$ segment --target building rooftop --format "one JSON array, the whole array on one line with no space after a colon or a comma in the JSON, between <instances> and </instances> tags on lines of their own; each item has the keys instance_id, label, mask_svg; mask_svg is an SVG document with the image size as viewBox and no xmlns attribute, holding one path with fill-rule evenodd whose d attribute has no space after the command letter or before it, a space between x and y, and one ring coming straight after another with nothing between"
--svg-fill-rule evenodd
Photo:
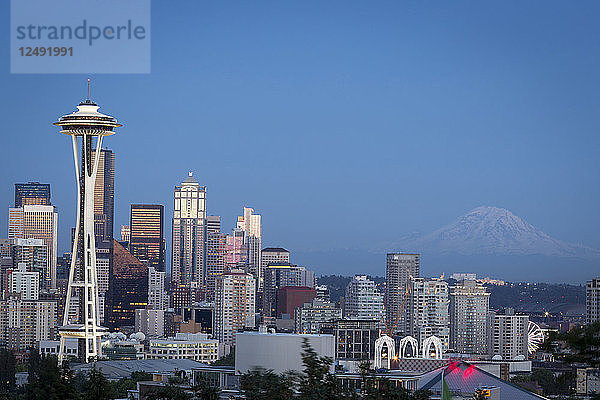
<instances>
[{"instance_id":1,"label":"building rooftop","mask_svg":"<svg viewBox=\"0 0 600 400\"><path fill-rule=\"evenodd\" d=\"M152 360L124 360L98 361L94 363L80 364L76 364L72 365L71 369L76 372L91 370L94 366L104 374L109 379L117 379L130 377L133 372L142 371L149 373L171 373L177 371L190 371L195 368L207 367L207 364L187 359L154 359Z\"/></svg>"},{"instance_id":2,"label":"building rooftop","mask_svg":"<svg viewBox=\"0 0 600 400\"><path fill-rule=\"evenodd\" d=\"M268 247L270 248L266 248L262 249L262 252L285 252L289 253L289 251L283 248L279 247Z\"/></svg>"}]
</instances>

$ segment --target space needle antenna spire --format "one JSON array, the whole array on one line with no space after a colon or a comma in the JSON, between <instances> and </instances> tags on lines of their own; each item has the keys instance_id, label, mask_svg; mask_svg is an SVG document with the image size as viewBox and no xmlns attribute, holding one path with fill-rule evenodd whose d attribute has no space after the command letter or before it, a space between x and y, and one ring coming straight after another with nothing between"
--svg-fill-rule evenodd
<instances>
[{"instance_id":1,"label":"space needle antenna spire","mask_svg":"<svg viewBox=\"0 0 600 400\"><path fill-rule=\"evenodd\" d=\"M66 339L77 340L79 362L86 363L99 359L101 355L101 338L107 330L99 324L100 319L98 295L94 225L94 190L101 152L103 137L115 134L114 129L121 126L114 117L98 112L99 106L89 99L90 81L88 78L87 99L79 104L76 112L62 116L54 125L59 126L62 133L71 136L72 141L77 187L77 217L64 311L63 322L60 328L59 363L65 359L65 343Z\"/></svg>"}]
</instances>

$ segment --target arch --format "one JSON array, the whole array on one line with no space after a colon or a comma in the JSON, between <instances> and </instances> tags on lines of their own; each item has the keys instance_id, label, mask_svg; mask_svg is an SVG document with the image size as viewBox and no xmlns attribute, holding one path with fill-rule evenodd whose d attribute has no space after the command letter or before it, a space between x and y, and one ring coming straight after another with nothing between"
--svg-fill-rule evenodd
<instances>
[{"instance_id":1,"label":"arch","mask_svg":"<svg viewBox=\"0 0 600 400\"><path fill-rule=\"evenodd\" d=\"M423 341L422 348L422 358L430 358L430 349L433 345L435 354L434 359L442 359L443 352L441 340L435 336L430 336Z\"/></svg>"},{"instance_id":2,"label":"arch","mask_svg":"<svg viewBox=\"0 0 600 400\"><path fill-rule=\"evenodd\" d=\"M375 360L374 365L375 369L383 368L390 369L391 359L395 358L395 341L390 337L386 335L381 335L375 342ZM387 358L385 361L385 365L383 365L382 352L385 345L387 348Z\"/></svg>"},{"instance_id":3,"label":"arch","mask_svg":"<svg viewBox=\"0 0 600 400\"><path fill-rule=\"evenodd\" d=\"M414 337L410 336L406 336L400 340L400 348L399 352L401 358L408 358L407 356L406 349L407 351L407 346L410 345L412 350L412 358L417 358L419 353L418 348L418 343L416 339Z\"/></svg>"}]
</instances>

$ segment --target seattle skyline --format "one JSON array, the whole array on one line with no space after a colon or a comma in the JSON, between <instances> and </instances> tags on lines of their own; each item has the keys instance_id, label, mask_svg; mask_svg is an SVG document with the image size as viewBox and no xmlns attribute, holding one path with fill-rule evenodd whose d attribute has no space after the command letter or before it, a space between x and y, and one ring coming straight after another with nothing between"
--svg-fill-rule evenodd
<instances>
[{"instance_id":1,"label":"seattle skyline","mask_svg":"<svg viewBox=\"0 0 600 400\"><path fill-rule=\"evenodd\" d=\"M243 206L252 207L263 216L264 246L283 246L295 252L372 248L415 231L428 233L481 205L505 207L555 238L599 248L600 242L595 227L600 223L597 152L600 147L598 109L597 47L591 2L575 10L553 3L521 5L505 4L488 11L484 6L454 7L392 4L375 10L362 6L323 5L320 16L311 12L316 5L274 5L268 16L241 4L232 12L203 5L180 19L207 22L195 33L198 47L188 48L177 37L189 31L158 16L175 12L156 2L153 20L153 62L152 79L147 75L92 75L92 96L106 113L119 115L127 126L109 147L116 155L115 200L115 227L128 223L130 203L164 204L169 255L172 189L192 171L200 184L207 186L207 214L222 216L223 231L229 231ZM13 94L0 100L5 123L0 164L4 172L0 195L6 206L13 203L15 182L39 181L52 184L52 202L59 210L59 253L68 250L70 230L75 221L72 163L66 161L69 149L47 122L85 96L85 76L8 75L5 71L0 81ZM339 273L344 266L326 264L315 266L319 273ZM7 214L0 218L0 229L7 231ZM295 19L308 18L310 29ZM382 276L384 258L377 265Z\"/></svg>"}]
</instances>

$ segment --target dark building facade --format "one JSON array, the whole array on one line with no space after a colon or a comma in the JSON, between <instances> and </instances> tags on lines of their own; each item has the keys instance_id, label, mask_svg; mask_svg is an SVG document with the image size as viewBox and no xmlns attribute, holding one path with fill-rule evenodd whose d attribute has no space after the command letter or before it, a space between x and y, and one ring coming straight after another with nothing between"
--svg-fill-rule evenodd
<instances>
[{"instance_id":1,"label":"dark building facade","mask_svg":"<svg viewBox=\"0 0 600 400\"><path fill-rule=\"evenodd\" d=\"M139 260L161 272L165 272L165 250L164 231L163 227L164 223L164 206L151 204L132 204L130 216L130 234L129 251Z\"/></svg>"},{"instance_id":2,"label":"dark building facade","mask_svg":"<svg viewBox=\"0 0 600 400\"><path fill-rule=\"evenodd\" d=\"M31 182L27 183L15 183L15 208L21 207L24 205L51 205L51 199L50 184L35 182Z\"/></svg>"},{"instance_id":3,"label":"dark building facade","mask_svg":"<svg viewBox=\"0 0 600 400\"><path fill-rule=\"evenodd\" d=\"M277 290L277 318L281 318L282 314L288 314L293 319L295 309L304 305L304 303L310 303L316 296L316 292L314 288L302 286L287 286Z\"/></svg>"},{"instance_id":4,"label":"dark building facade","mask_svg":"<svg viewBox=\"0 0 600 400\"><path fill-rule=\"evenodd\" d=\"M106 319L108 327L117 330L124 326L133 326L135 322L135 309L141 309L146 308L148 301L148 268L115 240L112 245L114 250L113 261L113 272L110 278L109 290L107 298L107 310L108 318Z\"/></svg>"}]
</instances>

